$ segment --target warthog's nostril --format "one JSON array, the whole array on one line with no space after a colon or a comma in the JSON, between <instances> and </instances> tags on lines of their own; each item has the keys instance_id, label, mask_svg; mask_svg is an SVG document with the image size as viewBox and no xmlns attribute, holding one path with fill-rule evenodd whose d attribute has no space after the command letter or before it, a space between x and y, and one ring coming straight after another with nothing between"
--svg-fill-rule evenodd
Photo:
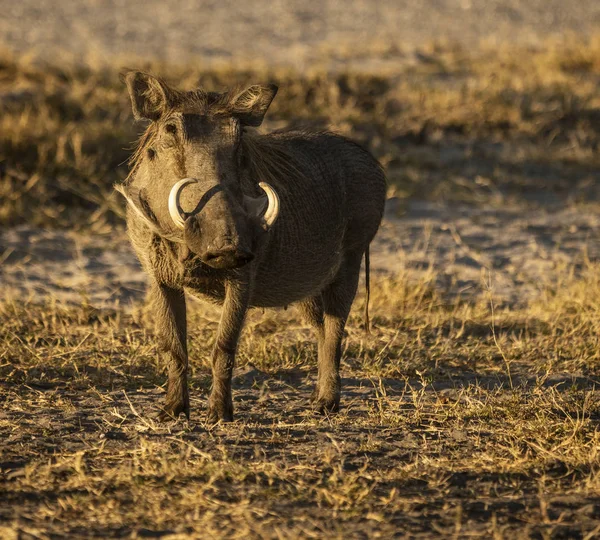
<instances>
[{"instance_id":1,"label":"warthog's nostril","mask_svg":"<svg viewBox=\"0 0 600 540\"><path fill-rule=\"evenodd\" d=\"M237 268L243 266L253 260L254 256L253 254L245 250L244 250L231 247L222 249L208 251L202 258L203 262L210 266L223 269L230 268Z\"/></svg>"}]
</instances>

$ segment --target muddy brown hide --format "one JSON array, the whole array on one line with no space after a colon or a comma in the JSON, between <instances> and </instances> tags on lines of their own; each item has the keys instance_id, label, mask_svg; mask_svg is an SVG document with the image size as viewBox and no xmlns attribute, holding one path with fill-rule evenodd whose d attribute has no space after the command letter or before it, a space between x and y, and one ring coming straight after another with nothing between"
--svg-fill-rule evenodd
<instances>
[{"instance_id":1,"label":"muddy brown hide","mask_svg":"<svg viewBox=\"0 0 600 540\"><path fill-rule=\"evenodd\" d=\"M277 307L297 303L316 332L318 341L318 377L312 401L317 412L335 412L339 409L340 391L339 365L345 323L356 292L362 259L381 222L385 199L385 177L379 164L367 151L343 137L326 132L283 131L259 136L246 128L259 126L277 88L273 86L253 86L241 92L210 93L199 90L181 93L150 75L131 71L124 76L131 96L134 116L151 121L131 161L131 173L125 184L116 187L128 200L127 222L131 241L151 281L149 297L154 310L158 340L168 369L167 397L161 415L166 418L189 413L185 293L219 302L224 306L212 356L213 383L208 406L209 421L233 419L231 379L238 342L247 309L251 307ZM170 214L168 199L175 192L180 195L180 210ZM191 179L180 191L175 186L184 179Z\"/></svg>"}]
</instances>

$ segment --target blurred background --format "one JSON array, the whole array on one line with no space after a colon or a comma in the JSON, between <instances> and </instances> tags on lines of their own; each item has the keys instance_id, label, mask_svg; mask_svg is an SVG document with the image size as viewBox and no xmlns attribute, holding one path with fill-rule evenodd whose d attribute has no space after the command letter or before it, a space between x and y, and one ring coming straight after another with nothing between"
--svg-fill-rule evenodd
<instances>
[{"instance_id":1,"label":"blurred background","mask_svg":"<svg viewBox=\"0 0 600 540\"><path fill-rule=\"evenodd\" d=\"M222 90L230 86L261 81L275 81L281 88L262 129L298 126L334 129L367 146L386 168L389 180L388 219L374 248L376 269L395 271L404 266L417 271L435 264L441 270L437 284L448 292L478 290L483 271L494 270L501 300L513 303L530 294L558 263L577 263L582 253L596 258L598 175L600 131L600 3L594 0L576 2L529 0L326 1L315 3L295 1L165 1L1 2L0 10L0 249L5 284L16 289L90 290L89 274L106 276L120 263L134 272L136 264L123 241L123 205L111 187L126 176L128 157L141 128L133 123L127 95L117 76L122 67L141 68L163 76L175 85ZM109 297L122 300L144 280L138 274L132 284L112 283ZM106 289L101 287L91 298L107 300ZM71 276L61 273L65 260L72 261ZM29 279L37 262L42 265L34 282ZM63 277L59 284L49 283L58 272Z\"/></svg>"},{"instance_id":2,"label":"blurred background","mask_svg":"<svg viewBox=\"0 0 600 540\"><path fill-rule=\"evenodd\" d=\"M263 62L269 65L284 65L304 69L316 60L374 69L393 56L407 58L431 43L443 41L469 47L477 46L482 39L494 44L538 45L550 36L561 37L568 33L582 37L593 32L600 21L600 5L594 0L567 2L559 0L425 0L417 2L402 0L326 0L319 2L250 0L245 2L205 0L161 1L94 0L87 2L58 2L43 1L1 2L3 16L0 29L8 47L19 52L34 52L50 60L59 54L79 60L97 59L112 65L115 58L125 54L177 63L198 61L201 67L214 60Z\"/></svg>"}]
</instances>

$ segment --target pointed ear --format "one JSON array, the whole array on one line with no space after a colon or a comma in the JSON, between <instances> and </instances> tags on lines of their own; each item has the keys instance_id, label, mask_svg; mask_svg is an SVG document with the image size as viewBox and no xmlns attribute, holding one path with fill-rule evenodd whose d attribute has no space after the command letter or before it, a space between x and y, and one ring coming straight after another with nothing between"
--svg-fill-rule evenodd
<instances>
[{"instance_id":1,"label":"pointed ear","mask_svg":"<svg viewBox=\"0 0 600 540\"><path fill-rule=\"evenodd\" d=\"M266 86L256 85L251 86L247 89L232 99L230 106L232 114L240 120L242 124L255 127L260 126L267 110L278 91L278 86L271 84Z\"/></svg>"},{"instance_id":2,"label":"pointed ear","mask_svg":"<svg viewBox=\"0 0 600 540\"><path fill-rule=\"evenodd\" d=\"M172 92L164 82L150 75L137 71L129 71L120 76L127 86L131 100L133 113L135 120L146 119L157 121L172 103Z\"/></svg>"}]
</instances>

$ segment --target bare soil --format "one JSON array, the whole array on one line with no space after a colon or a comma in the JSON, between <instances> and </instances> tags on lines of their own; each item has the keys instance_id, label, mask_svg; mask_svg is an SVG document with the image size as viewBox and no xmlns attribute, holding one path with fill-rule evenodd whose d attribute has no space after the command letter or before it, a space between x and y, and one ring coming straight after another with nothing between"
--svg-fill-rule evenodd
<instances>
[{"instance_id":1,"label":"bare soil","mask_svg":"<svg viewBox=\"0 0 600 540\"><path fill-rule=\"evenodd\" d=\"M556 276L570 269L576 271L600 259L600 216L595 207L568 206L534 211L528 208L438 204L426 201L411 200L404 204L392 197L387 204L386 218L371 248L371 265L374 272L389 276L404 274L416 282L434 274L436 290L451 302L459 297L473 301L487 296L492 288L495 302L500 306L522 307L533 301L556 281ZM117 229L109 235L95 235L70 231L37 229L23 226L0 232L0 275L3 295L14 298L27 297L42 301L52 299L60 303L78 304L86 303L99 308L119 306L129 310L143 299L146 277L130 247L125 232Z\"/></svg>"}]
</instances>

